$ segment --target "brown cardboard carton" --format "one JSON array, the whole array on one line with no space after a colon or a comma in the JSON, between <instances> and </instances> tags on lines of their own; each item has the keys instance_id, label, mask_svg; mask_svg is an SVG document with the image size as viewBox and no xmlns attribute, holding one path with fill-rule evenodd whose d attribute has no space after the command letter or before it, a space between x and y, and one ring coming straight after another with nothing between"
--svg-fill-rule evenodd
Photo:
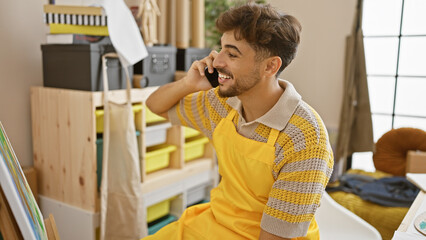
<instances>
[{"instance_id":1,"label":"brown cardboard carton","mask_svg":"<svg viewBox=\"0 0 426 240\"><path fill-rule=\"evenodd\" d=\"M408 151L407 156L406 169L406 173L426 173L426 152L418 151Z\"/></svg>"},{"instance_id":2,"label":"brown cardboard carton","mask_svg":"<svg viewBox=\"0 0 426 240\"><path fill-rule=\"evenodd\" d=\"M38 203L38 192L37 175L36 171L34 167L24 167L23 170L25 177L29 185L35 199Z\"/></svg>"}]
</instances>

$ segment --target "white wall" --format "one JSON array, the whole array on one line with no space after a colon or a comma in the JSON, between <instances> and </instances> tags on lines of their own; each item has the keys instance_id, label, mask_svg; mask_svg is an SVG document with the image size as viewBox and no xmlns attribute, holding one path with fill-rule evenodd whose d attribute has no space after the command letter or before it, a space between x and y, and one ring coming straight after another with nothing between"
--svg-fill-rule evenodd
<instances>
[{"instance_id":1,"label":"white wall","mask_svg":"<svg viewBox=\"0 0 426 240\"><path fill-rule=\"evenodd\" d=\"M42 85L42 72L40 44L44 39L43 8L44 1L38 0L24 0L14 1L2 0L0 3L0 93L0 119L5 129L19 160L23 166L31 166L33 162L32 157L32 149L30 109L30 86L38 85Z\"/></svg>"},{"instance_id":2,"label":"white wall","mask_svg":"<svg viewBox=\"0 0 426 240\"><path fill-rule=\"evenodd\" d=\"M282 74L281 77L293 83L305 101L318 111L327 126L330 130L337 130L339 125L340 111L343 91L344 75L345 37L350 34L356 8L356 0L269 0L270 4L286 13L294 16L301 22L302 28L301 41L296 58Z\"/></svg>"}]
</instances>

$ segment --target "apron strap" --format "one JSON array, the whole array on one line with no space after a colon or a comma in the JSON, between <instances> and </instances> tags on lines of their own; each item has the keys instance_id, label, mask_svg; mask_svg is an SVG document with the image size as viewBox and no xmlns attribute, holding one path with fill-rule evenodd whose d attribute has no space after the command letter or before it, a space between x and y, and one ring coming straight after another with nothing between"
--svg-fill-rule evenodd
<instances>
[{"instance_id":1,"label":"apron strap","mask_svg":"<svg viewBox=\"0 0 426 240\"><path fill-rule=\"evenodd\" d=\"M232 109L228 114L226 118L228 120L232 121L237 111L234 109Z\"/></svg>"},{"instance_id":2,"label":"apron strap","mask_svg":"<svg viewBox=\"0 0 426 240\"><path fill-rule=\"evenodd\" d=\"M281 131L276 130L278 129L271 128L271 131L268 138L267 144L271 146L274 146L280 132Z\"/></svg>"},{"instance_id":3,"label":"apron strap","mask_svg":"<svg viewBox=\"0 0 426 240\"><path fill-rule=\"evenodd\" d=\"M118 55L115 53L107 53L102 56L102 63L103 85L104 120L103 141L102 177L100 190L101 194L101 206L100 239L105 239L106 237L107 208L108 202L108 190L109 186L108 179L109 160L110 140L110 119L109 110L110 110L108 105L109 101L109 91L107 69L107 58L118 58ZM131 104L131 86L129 77L129 73L127 67L123 67L125 71L127 84L126 91L126 96L127 104Z\"/></svg>"},{"instance_id":4,"label":"apron strap","mask_svg":"<svg viewBox=\"0 0 426 240\"><path fill-rule=\"evenodd\" d=\"M273 147L274 147L276 141L280 132L279 130L271 128L271 131L268 138L267 144ZM228 114L226 117L227 120L232 121L234 117L235 116L237 111L234 109L232 109Z\"/></svg>"}]
</instances>

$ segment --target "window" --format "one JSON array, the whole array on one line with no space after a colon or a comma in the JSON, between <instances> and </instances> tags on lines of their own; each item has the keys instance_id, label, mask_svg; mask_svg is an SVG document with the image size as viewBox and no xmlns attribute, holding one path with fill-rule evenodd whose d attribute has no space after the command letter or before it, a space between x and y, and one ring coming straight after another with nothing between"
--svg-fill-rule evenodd
<instances>
[{"instance_id":1,"label":"window","mask_svg":"<svg viewBox=\"0 0 426 240\"><path fill-rule=\"evenodd\" d=\"M373 124L373 132L375 142L385 133L393 128L408 127L420 128L426 131L426 13L426 0L364 0L363 13L363 29L368 83ZM353 168L360 166L356 161L365 162L365 155L371 159L371 154L353 154Z\"/></svg>"}]
</instances>

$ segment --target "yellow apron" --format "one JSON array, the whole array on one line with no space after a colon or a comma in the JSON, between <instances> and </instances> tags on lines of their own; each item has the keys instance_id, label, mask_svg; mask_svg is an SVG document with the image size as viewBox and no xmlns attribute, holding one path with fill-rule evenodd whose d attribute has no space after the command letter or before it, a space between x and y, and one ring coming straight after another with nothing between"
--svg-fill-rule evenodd
<instances>
[{"instance_id":1,"label":"yellow apron","mask_svg":"<svg viewBox=\"0 0 426 240\"><path fill-rule=\"evenodd\" d=\"M274 181L272 174L272 166L275 159L275 144L279 131L275 129L271 130L267 143L258 142L241 136L236 130L232 120L236 114L236 110L232 110L225 119L220 122L213 133L213 142L219 161L219 172L222 177L220 184L211 191L211 202L194 206L187 209L178 221L165 227L146 239L182 239L186 240L213 239L221 240L234 239L258 239L260 232L260 224L264 208ZM298 239L319 239L319 232L315 219L310 225L307 237Z\"/></svg>"}]
</instances>

